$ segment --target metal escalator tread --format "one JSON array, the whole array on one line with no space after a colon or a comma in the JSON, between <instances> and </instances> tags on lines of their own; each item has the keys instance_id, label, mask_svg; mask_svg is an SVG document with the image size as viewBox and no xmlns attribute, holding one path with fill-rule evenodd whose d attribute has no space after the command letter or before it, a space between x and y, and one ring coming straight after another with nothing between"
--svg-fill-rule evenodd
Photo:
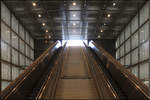
<instances>
[{"instance_id":1,"label":"metal escalator tread","mask_svg":"<svg viewBox=\"0 0 150 100\"><path fill-rule=\"evenodd\" d=\"M69 55L67 59L66 60L65 66L63 68L62 75L61 73L61 78L59 80L55 95L55 99L97 99L97 94L96 89L94 85L93 81L88 71L88 68L84 61L82 52L81 47L68 47L69 49Z\"/></svg>"}]
</instances>

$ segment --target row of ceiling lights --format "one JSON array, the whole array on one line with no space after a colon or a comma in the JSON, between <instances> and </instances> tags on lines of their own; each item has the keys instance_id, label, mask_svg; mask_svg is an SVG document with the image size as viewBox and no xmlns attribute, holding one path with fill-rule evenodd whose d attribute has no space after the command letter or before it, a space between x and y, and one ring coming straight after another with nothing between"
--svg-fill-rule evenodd
<instances>
[{"instance_id":1,"label":"row of ceiling lights","mask_svg":"<svg viewBox=\"0 0 150 100\"><path fill-rule=\"evenodd\" d=\"M107 18L110 18L111 16L111 14L109 12L107 15ZM100 32L103 33L105 31L102 29L100 29ZM116 3L114 2L111 4L114 6L116 6ZM101 38L101 36L99 35L96 37ZM104 23L104 27L106 24L107 23Z\"/></svg>"},{"instance_id":2,"label":"row of ceiling lights","mask_svg":"<svg viewBox=\"0 0 150 100\"><path fill-rule=\"evenodd\" d=\"M32 6L35 7L37 6L36 2L32 2ZM40 14L38 14L38 17L41 18L43 16ZM47 25L43 22L42 25L43 26ZM48 32L47 28L45 32L48 33ZM51 38L51 36L48 37Z\"/></svg>"}]
</instances>

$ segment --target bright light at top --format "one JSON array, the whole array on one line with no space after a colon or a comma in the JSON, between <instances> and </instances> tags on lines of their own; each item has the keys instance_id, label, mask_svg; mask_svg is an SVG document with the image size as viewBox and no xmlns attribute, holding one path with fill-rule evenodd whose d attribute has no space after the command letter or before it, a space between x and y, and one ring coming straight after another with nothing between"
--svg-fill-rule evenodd
<instances>
[{"instance_id":1,"label":"bright light at top","mask_svg":"<svg viewBox=\"0 0 150 100\"><path fill-rule=\"evenodd\" d=\"M76 2L73 2L73 6L76 6Z\"/></svg>"},{"instance_id":2,"label":"bright light at top","mask_svg":"<svg viewBox=\"0 0 150 100\"><path fill-rule=\"evenodd\" d=\"M35 8L36 4L34 1L32 4Z\"/></svg>"},{"instance_id":3,"label":"bright light at top","mask_svg":"<svg viewBox=\"0 0 150 100\"><path fill-rule=\"evenodd\" d=\"M68 46L84 46L83 41L81 40L68 40L67 45Z\"/></svg>"},{"instance_id":4,"label":"bright light at top","mask_svg":"<svg viewBox=\"0 0 150 100\"><path fill-rule=\"evenodd\" d=\"M76 17L76 14L73 14L73 17Z\"/></svg>"}]
</instances>

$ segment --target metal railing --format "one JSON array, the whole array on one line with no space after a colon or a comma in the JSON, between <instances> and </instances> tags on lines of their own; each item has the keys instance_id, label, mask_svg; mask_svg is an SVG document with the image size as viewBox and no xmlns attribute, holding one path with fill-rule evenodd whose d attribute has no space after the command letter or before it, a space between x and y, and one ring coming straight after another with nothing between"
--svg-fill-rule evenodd
<instances>
[{"instance_id":1,"label":"metal railing","mask_svg":"<svg viewBox=\"0 0 150 100\"><path fill-rule=\"evenodd\" d=\"M52 57L56 52L59 48L60 46L58 45L60 41L57 41L51 45L50 46L44 53L43 51L43 54L36 59L30 66L28 66L26 70L21 74L10 84L9 85L9 86L2 91L0 95L1 99L1 100L12 99L16 99L21 100L26 99L26 97L31 90L35 83L38 79L44 69L47 61L51 59Z\"/></svg>"},{"instance_id":2,"label":"metal railing","mask_svg":"<svg viewBox=\"0 0 150 100\"><path fill-rule=\"evenodd\" d=\"M89 42L89 47L93 50L100 60L102 61L106 68L109 72L120 88L124 93L127 97L127 99L131 100L135 99L142 100L149 100L150 98L150 89L140 80L130 72L114 58L109 54L101 47L97 45L97 44L92 41Z\"/></svg>"}]
</instances>

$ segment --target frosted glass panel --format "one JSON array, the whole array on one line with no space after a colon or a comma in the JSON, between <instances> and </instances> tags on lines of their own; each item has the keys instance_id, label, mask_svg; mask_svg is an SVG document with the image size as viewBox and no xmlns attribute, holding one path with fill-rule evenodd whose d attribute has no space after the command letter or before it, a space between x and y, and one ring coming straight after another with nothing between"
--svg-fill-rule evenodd
<instances>
[{"instance_id":1,"label":"frosted glass panel","mask_svg":"<svg viewBox=\"0 0 150 100\"><path fill-rule=\"evenodd\" d=\"M17 34L18 32L18 20L14 17L16 16L12 15L12 28Z\"/></svg>"},{"instance_id":2,"label":"frosted glass panel","mask_svg":"<svg viewBox=\"0 0 150 100\"><path fill-rule=\"evenodd\" d=\"M143 63L145 64L140 64L140 79L148 79L149 77L149 63Z\"/></svg>"},{"instance_id":3,"label":"frosted glass panel","mask_svg":"<svg viewBox=\"0 0 150 100\"><path fill-rule=\"evenodd\" d=\"M31 53L31 57L33 61L34 59L34 51L32 49Z\"/></svg>"},{"instance_id":4,"label":"frosted glass panel","mask_svg":"<svg viewBox=\"0 0 150 100\"><path fill-rule=\"evenodd\" d=\"M22 25L19 26L20 37L24 40L25 38L24 27L23 29Z\"/></svg>"},{"instance_id":5,"label":"frosted glass panel","mask_svg":"<svg viewBox=\"0 0 150 100\"><path fill-rule=\"evenodd\" d=\"M24 57L21 53L20 55L20 66L24 66L26 64L24 63L25 61Z\"/></svg>"},{"instance_id":6,"label":"frosted glass panel","mask_svg":"<svg viewBox=\"0 0 150 100\"><path fill-rule=\"evenodd\" d=\"M11 82L3 81L2 80L1 85L2 90L4 90L10 83Z\"/></svg>"},{"instance_id":7,"label":"frosted glass panel","mask_svg":"<svg viewBox=\"0 0 150 100\"><path fill-rule=\"evenodd\" d=\"M135 49L132 53L132 64L136 64L138 61L138 49Z\"/></svg>"},{"instance_id":8,"label":"frosted glass panel","mask_svg":"<svg viewBox=\"0 0 150 100\"><path fill-rule=\"evenodd\" d=\"M120 36L120 43L121 45L124 41L124 32L122 32Z\"/></svg>"},{"instance_id":9,"label":"frosted glass panel","mask_svg":"<svg viewBox=\"0 0 150 100\"><path fill-rule=\"evenodd\" d=\"M116 52L116 59L120 58L119 57L119 48ZM32 58L32 57L31 56L31 58Z\"/></svg>"},{"instance_id":10,"label":"frosted glass panel","mask_svg":"<svg viewBox=\"0 0 150 100\"><path fill-rule=\"evenodd\" d=\"M1 2L1 19L4 21L10 26L10 12L7 7L2 3L4 2Z\"/></svg>"},{"instance_id":11,"label":"frosted glass panel","mask_svg":"<svg viewBox=\"0 0 150 100\"><path fill-rule=\"evenodd\" d=\"M1 22L1 36L2 40L3 40L8 43L10 44L10 30L5 24Z\"/></svg>"},{"instance_id":12,"label":"frosted glass panel","mask_svg":"<svg viewBox=\"0 0 150 100\"><path fill-rule=\"evenodd\" d=\"M142 9L141 8L140 15L140 25L142 25L149 17L149 3L150 2L146 3Z\"/></svg>"},{"instance_id":13,"label":"frosted glass panel","mask_svg":"<svg viewBox=\"0 0 150 100\"><path fill-rule=\"evenodd\" d=\"M129 66L130 64L130 54L128 54L127 56L126 54L125 61L125 65Z\"/></svg>"},{"instance_id":14,"label":"frosted glass panel","mask_svg":"<svg viewBox=\"0 0 150 100\"><path fill-rule=\"evenodd\" d=\"M17 50L18 48L18 37L13 31L12 34L12 46L16 48Z\"/></svg>"},{"instance_id":15,"label":"frosted glass panel","mask_svg":"<svg viewBox=\"0 0 150 100\"><path fill-rule=\"evenodd\" d=\"M131 67L131 71L137 78L138 76L138 66L134 66L136 67Z\"/></svg>"},{"instance_id":16,"label":"frosted glass panel","mask_svg":"<svg viewBox=\"0 0 150 100\"><path fill-rule=\"evenodd\" d=\"M145 60L149 58L149 42L147 42L143 44L140 46L140 61L141 61Z\"/></svg>"},{"instance_id":17,"label":"frosted glass panel","mask_svg":"<svg viewBox=\"0 0 150 100\"><path fill-rule=\"evenodd\" d=\"M119 38L117 38L116 43L116 48L120 47L119 46Z\"/></svg>"},{"instance_id":18,"label":"frosted glass panel","mask_svg":"<svg viewBox=\"0 0 150 100\"><path fill-rule=\"evenodd\" d=\"M120 50L120 55L123 56L124 54L124 46L123 44L120 48L121 52Z\"/></svg>"},{"instance_id":19,"label":"frosted glass panel","mask_svg":"<svg viewBox=\"0 0 150 100\"><path fill-rule=\"evenodd\" d=\"M138 46L138 32L136 32L132 37L132 49Z\"/></svg>"},{"instance_id":20,"label":"frosted glass panel","mask_svg":"<svg viewBox=\"0 0 150 100\"><path fill-rule=\"evenodd\" d=\"M1 43L1 59L8 61L10 61L10 47L6 44L2 42Z\"/></svg>"},{"instance_id":21,"label":"frosted glass panel","mask_svg":"<svg viewBox=\"0 0 150 100\"><path fill-rule=\"evenodd\" d=\"M12 80L15 80L19 75L19 68L14 66L12 66Z\"/></svg>"},{"instance_id":22,"label":"frosted glass panel","mask_svg":"<svg viewBox=\"0 0 150 100\"><path fill-rule=\"evenodd\" d=\"M125 49L126 53L130 51L130 39L128 39L125 44L126 48Z\"/></svg>"},{"instance_id":23,"label":"frosted glass panel","mask_svg":"<svg viewBox=\"0 0 150 100\"><path fill-rule=\"evenodd\" d=\"M25 32L26 36L26 41L29 45L30 44L29 33L27 32Z\"/></svg>"},{"instance_id":24,"label":"frosted glass panel","mask_svg":"<svg viewBox=\"0 0 150 100\"><path fill-rule=\"evenodd\" d=\"M120 61L123 66L124 64L124 58L120 58L122 59Z\"/></svg>"},{"instance_id":25,"label":"frosted glass panel","mask_svg":"<svg viewBox=\"0 0 150 100\"><path fill-rule=\"evenodd\" d=\"M144 41L149 39L149 22L147 22L140 30L140 41L141 43L144 42Z\"/></svg>"},{"instance_id":26,"label":"frosted glass panel","mask_svg":"<svg viewBox=\"0 0 150 100\"><path fill-rule=\"evenodd\" d=\"M25 45L24 40L23 42L20 38L19 42L20 40L20 50L23 54L24 52L24 47Z\"/></svg>"},{"instance_id":27,"label":"frosted glass panel","mask_svg":"<svg viewBox=\"0 0 150 100\"><path fill-rule=\"evenodd\" d=\"M31 37L30 42L32 49L34 49L34 41Z\"/></svg>"},{"instance_id":28,"label":"frosted glass panel","mask_svg":"<svg viewBox=\"0 0 150 100\"><path fill-rule=\"evenodd\" d=\"M12 49L12 63L18 65L18 52L16 50Z\"/></svg>"},{"instance_id":29,"label":"frosted glass panel","mask_svg":"<svg viewBox=\"0 0 150 100\"><path fill-rule=\"evenodd\" d=\"M129 23L125 30L125 39L127 39L130 35L130 25Z\"/></svg>"},{"instance_id":30,"label":"frosted glass panel","mask_svg":"<svg viewBox=\"0 0 150 100\"><path fill-rule=\"evenodd\" d=\"M1 65L2 65L1 68L2 66L1 70L2 74L1 72L2 77L1 75L2 79L11 80L11 75L10 74L11 72L10 65L2 62Z\"/></svg>"},{"instance_id":31,"label":"frosted glass panel","mask_svg":"<svg viewBox=\"0 0 150 100\"><path fill-rule=\"evenodd\" d=\"M132 27L132 33L134 33L138 28L138 15L136 15L132 21L131 23Z\"/></svg>"}]
</instances>

